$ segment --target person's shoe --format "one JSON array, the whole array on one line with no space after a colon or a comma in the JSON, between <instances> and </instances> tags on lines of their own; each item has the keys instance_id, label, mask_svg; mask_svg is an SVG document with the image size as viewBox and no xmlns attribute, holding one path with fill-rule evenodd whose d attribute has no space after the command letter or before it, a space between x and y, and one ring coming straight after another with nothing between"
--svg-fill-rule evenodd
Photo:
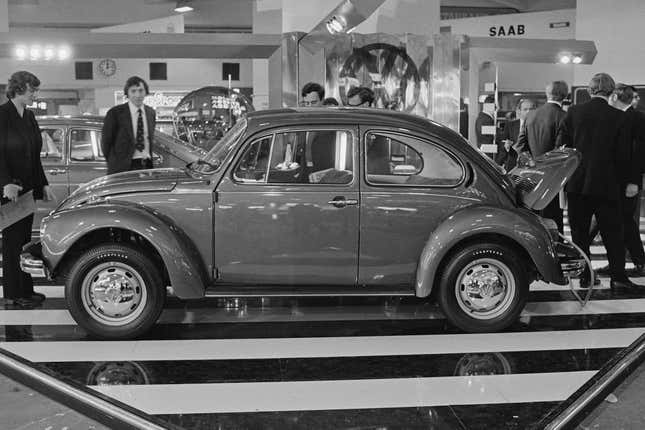
<instances>
[{"instance_id":1,"label":"person's shoe","mask_svg":"<svg viewBox=\"0 0 645 430\"><path fill-rule=\"evenodd\" d=\"M10 299L5 301L5 309L32 309L39 304L38 303L28 298L19 298L11 300Z\"/></svg>"},{"instance_id":2,"label":"person's shoe","mask_svg":"<svg viewBox=\"0 0 645 430\"><path fill-rule=\"evenodd\" d=\"M30 299L35 302L40 303L44 301L45 301L46 297L44 294L35 292L31 295Z\"/></svg>"},{"instance_id":3,"label":"person's shoe","mask_svg":"<svg viewBox=\"0 0 645 430\"><path fill-rule=\"evenodd\" d=\"M645 277L645 264L636 264L634 268L635 269L629 269L625 270L625 272L628 276L633 277Z\"/></svg>"},{"instance_id":4,"label":"person's shoe","mask_svg":"<svg viewBox=\"0 0 645 430\"><path fill-rule=\"evenodd\" d=\"M637 284L628 279L627 280L623 280L617 281L611 280L610 285L611 289L636 289L645 287L645 285L643 285Z\"/></svg>"},{"instance_id":5,"label":"person's shoe","mask_svg":"<svg viewBox=\"0 0 645 430\"><path fill-rule=\"evenodd\" d=\"M588 289L590 286L590 279L586 278L582 278L581 280L580 278L580 288L584 289ZM594 284L592 285L597 286L601 284L601 283L600 279L596 276L594 279Z\"/></svg>"},{"instance_id":6,"label":"person's shoe","mask_svg":"<svg viewBox=\"0 0 645 430\"><path fill-rule=\"evenodd\" d=\"M609 265L606 265L596 270L596 273L599 275L610 275L610 269Z\"/></svg>"}]
</instances>

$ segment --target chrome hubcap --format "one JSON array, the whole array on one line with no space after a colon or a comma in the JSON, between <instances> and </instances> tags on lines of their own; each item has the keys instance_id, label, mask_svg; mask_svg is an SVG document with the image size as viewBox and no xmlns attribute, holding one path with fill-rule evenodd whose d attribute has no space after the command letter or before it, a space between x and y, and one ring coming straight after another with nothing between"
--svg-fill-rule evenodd
<instances>
[{"instance_id":1,"label":"chrome hubcap","mask_svg":"<svg viewBox=\"0 0 645 430\"><path fill-rule=\"evenodd\" d=\"M82 285L82 299L85 309L91 317L103 324L115 326L125 325L134 320L140 315L144 308L147 300L147 290L144 282L138 272L126 264L118 262L110 262L95 266L86 276Z\"/></svg>"},{"instance_id":2,"label":"chrome hubcap","mask_svg":"<svg viewBox=\"0 0 645 430\"><path fill-rule=\"evenodd\" d=\"M477 319L492 319L505 313L511 305L515 294L516 286L514 277L509 267L497 260L488 258L475 260L461 271L457 279L456 288L456 298L460 308L470 316Z\"/></svg>"}]
</instances>

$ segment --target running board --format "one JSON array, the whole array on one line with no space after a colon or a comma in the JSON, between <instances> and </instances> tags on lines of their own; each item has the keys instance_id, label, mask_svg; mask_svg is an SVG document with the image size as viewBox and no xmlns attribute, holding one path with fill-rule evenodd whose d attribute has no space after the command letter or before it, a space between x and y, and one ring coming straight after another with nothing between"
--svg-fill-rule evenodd
<instances>
[{"instance_id":1,"label":"running board","mask_svg":"<svg viewBox=\"0 0 645 430\"><path fill-rule=\"evenodd\" d=\"M291 288L277 287L255 286L227 286L209 287L205 292L205 297L308 297L367 296L415 296L414 290L407 288L354 287L353 288L339 287L307 287Z\"/></svg>"}]
</instances>

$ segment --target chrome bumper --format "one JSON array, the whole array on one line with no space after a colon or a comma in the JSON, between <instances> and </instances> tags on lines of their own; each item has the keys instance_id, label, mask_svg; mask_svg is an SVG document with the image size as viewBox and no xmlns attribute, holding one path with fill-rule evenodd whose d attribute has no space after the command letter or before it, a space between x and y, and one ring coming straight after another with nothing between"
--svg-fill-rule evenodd
<instances>
[{"instance_id":1,"label":"chrome bumper","mask_svg":"<svg viewBox=\"0 0 645 430\"><path fill-rule=\"evenodd\" d=\"M47 268L42 258L40 242L31 242L23 248L23 252L20 257L20 267L23 272L36 276L47 277L48 275Z\"/></svg>"},{"instance_id":2,"label":"chrome bumper","mask_svg":"<svg viewBox=\"0 0 645 430\"><path fill-rule=\"evenodd\" d=\"M568 278L576 278L581 276L587 265L587 263L583 256L579 253L575 247L568 243L558 242L556 245L556 250L558 257L558 259L563 275Z\"/></svg>"}]
</instances>

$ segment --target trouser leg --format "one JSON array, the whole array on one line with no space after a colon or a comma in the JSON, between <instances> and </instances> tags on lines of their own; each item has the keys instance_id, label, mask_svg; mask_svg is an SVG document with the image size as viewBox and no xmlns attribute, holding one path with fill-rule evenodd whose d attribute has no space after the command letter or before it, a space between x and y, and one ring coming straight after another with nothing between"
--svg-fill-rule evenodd
<instances>
[{"instance_id":1,"label":"trouser leg","mask_svg":"<svg viewBox=\"0 0 645 430\"><path fill-rule=\"evenodd\" d=\"M559 200L559 196L557 196L541 211L541 215L545 218L551 219L555 221L557 225L559 233L563 234L563 212L560 206Z\"/></svg>"},{"instance_id":2,"label":"trouser leg","mask_svg":"<svg viewBox=\"0 0 645 430\"><path fill-rule=\"evenodd\" d=\"M593 198L594 211L600 228L600 232L607 254L611 276L611 280L618 281L623 281L628 280L625 271L625 248L623 224L622 214L620 201L611 201L597 198Z\"/></svg>"},{"instance_id":3,"label":"trouser leg","mask_svg":"<svg viewBox=\"0 0 645 430\"><path fill-rule=\"evenodd\" d=\"M572 237L573 242L590 258L590 241L589 232L593 210L589 205L585 196L575 193L567 193L568 205L568 214ZM587 279L591 276L587 267L582 277Z\"/></svg>"},{"instance_id":4,"label":"trouser leg","mask_svg":"<svg viewBox=\"0 0 645 430\"><path fill-rule=\"evenodd\" d=\"M645 251L640 236L640 216L637 220L633 215L640 206L640 193L632 198L623 198L621 211L622 209L623 218L625 247L629 252L633 263L639 265L645 265Z\"/></svg>"},{"instance_id":5,"label":"trouser leg","mask_svg":"<svg viewBox=\"0 0 645 430\"><path fill-rule=\"evenodd\" d=\"M13 299L24 297L30 297L33 292L33 282L31 276L20 269L20 255L22 251L22 247L31 240L31 231L33 220L33 214L4 229L3 232L3 245L2 249L3 259L3 283L4 298Z\"/></svg>"}]
</instances>

